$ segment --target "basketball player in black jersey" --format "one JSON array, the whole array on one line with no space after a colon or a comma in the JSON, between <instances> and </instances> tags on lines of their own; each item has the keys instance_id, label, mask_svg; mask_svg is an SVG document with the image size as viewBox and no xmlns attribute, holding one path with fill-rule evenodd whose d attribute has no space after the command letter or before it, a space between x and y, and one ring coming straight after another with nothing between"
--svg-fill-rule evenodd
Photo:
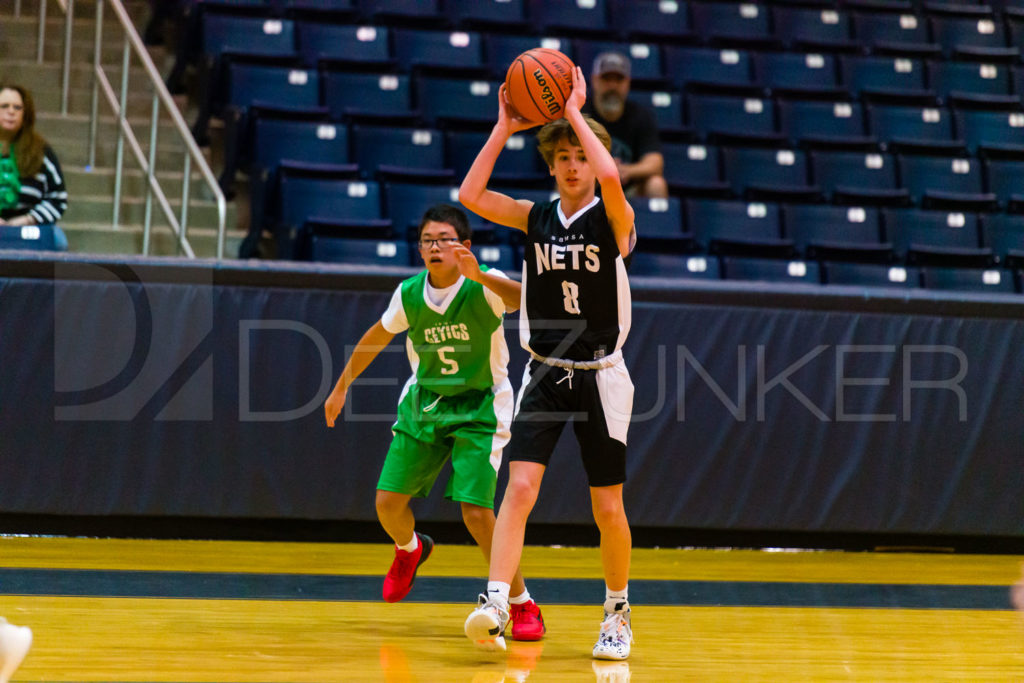
<instances>
[{"instance_id":1,"label":"basketball player in black jersey","mask_svg":"<svg viewBox=\"0 0 1024 683\"><path fill-rule=\"evenodd\" d=\"M634 212L626 199L610 149L611 140L603 127L579 112L586 99L586 83L578 66L573 72L573 90L566 102L564 118L545 125L538 134L539 148L556 183L559 199L541 204L513 198L486 188L498 156L511 134L537 125L514 116L501 87L498 121L460 187L460 202L486 220L526 232L520 332L522 346L531 354L517 401L509 452L509 480L494 532L488 588L464 626L468 637L481 648L504 650L503 633L508 621L508 588L522 555L526 520L535 503L549 458L566 423L572 421L590 486L593 513L601 535L601 555L606 586L605 615L593 656L600 659L626 659L632 639L627 588L632 540L623 504L626 438L632 407L633 387L620 350L630 328L630 293L624 264L635 243ZM601 185L601 197L596 196L595 182Z\"/></svg>"}]
</instances>

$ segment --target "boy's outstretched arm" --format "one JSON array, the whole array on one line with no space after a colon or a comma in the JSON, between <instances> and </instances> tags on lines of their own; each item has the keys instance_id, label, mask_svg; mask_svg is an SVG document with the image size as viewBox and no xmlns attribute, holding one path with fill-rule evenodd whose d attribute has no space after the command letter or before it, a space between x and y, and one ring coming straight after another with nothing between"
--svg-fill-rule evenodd
<instances>
[{"instance_id":1,"label":"boy's outstretched arm","mask_svg":"<svg viewBox=\"0 0 1024 683\"><path fill-rule=\"evenodd\" d=\"M573 89L565 105L565 116L574 130L586 157L595 174L601 189L602 199L622 257L626 257L630 252L635 241L635 213L627 200L621 183L619 171L614 159L584 120L581 109L586 100L586 82L581 68L577 66L573 71Z\"/></svg>"},{"instance_id":2,"label":"boy's outstretched arm","mask_svg":"<svg viewBox=\"0 0 1024 683\"><path fill-rule=\"evenodd\" d=\"M380 351L388 345L394 336L384 328L382 323L379 319L374 325L370 327L357 344L346 364L335 386L324 405L326 422L328 427L334 427L335 422L345 403L348 389L351 384L370 364Z\"/></svg>"},{"instance_id":3,"label":"boy's outstretched arm","mask_svg":"<svg viewBox=\"0 0 1024 683\"><path fill-rule=\"evenodd\" d=\"M468 279L478 282L495 293L502 299L507 312L513 312L519 309L521 301L521 284L509 278L495 275L487 271L482 271L473 252L464 245L460 244L453 247L455 255L458 260L458 267L461 273Z\"/></svg>"},{"instance_id":4,"label":"boy's outstretched arm","mask_svg":"<svg viewBox=\"0 0 1024 683\"><path fill-rule=\"evenodd\" d=\"M526 231L529 212L533 203L526 200L516 200L504 194L487 189L497 158L511 135L517 132L538 125L513 115L506 99L504 83L499 90L499 114L498 119L488 139L474 161L460 187L459 200L469 210L491 222Z\"/></svg>"}]
</instances>

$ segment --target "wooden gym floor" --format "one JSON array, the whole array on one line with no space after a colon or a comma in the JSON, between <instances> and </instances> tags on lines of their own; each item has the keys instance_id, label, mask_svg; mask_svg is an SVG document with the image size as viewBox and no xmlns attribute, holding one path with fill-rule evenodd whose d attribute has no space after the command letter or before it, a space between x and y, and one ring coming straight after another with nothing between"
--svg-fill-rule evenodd
<instances>
[{"instance_id":1,"label":"wooden gym floor","mask_svg":"<svg viewBox=\"0 0 1024 683\"><path fill-rule=\"evenodd\" d=\"M594 663L590 655L601 613L602 588L597 549L527 547L523 568L531 591L542 606L550 632L539 643L511 643L507 655L477 652L462 635L462 624L484 582L484 561L476 547L438 545L405 602L387 605L380 600L380 582L393 554L391 546L363 544L167 541L0 537L0 614L35 631L35 646L14 679L20 681L210 682L451 681L474 683L509 681L595 681L599 683L657 681L1024 681L1024 616L1010 609L1007 587L1020 576L1021 556L636 549L630 586L636 642L629 662Z\"/></svg>"}]
</instances>

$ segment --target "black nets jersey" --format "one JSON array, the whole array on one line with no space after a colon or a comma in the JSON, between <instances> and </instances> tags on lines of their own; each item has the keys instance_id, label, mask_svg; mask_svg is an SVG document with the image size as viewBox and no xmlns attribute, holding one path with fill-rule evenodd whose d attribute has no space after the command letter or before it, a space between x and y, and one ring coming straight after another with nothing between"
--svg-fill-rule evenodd
<instances>
[{"instance_id":1,"label":"black nets jersey","mask_svg":"<svg viewBox=\"0 0 1024 683\"><path fill-rule=\"evenodd\" d=\"M561 209L560 200L535 204L530 211L524 255L520 335L522 347L540 356L585 362L600 359L620 349L629 331L631 319L631 298L626 269L601 199L596 196L592 203L567 219Z\"/></svg>"}]
</instances>

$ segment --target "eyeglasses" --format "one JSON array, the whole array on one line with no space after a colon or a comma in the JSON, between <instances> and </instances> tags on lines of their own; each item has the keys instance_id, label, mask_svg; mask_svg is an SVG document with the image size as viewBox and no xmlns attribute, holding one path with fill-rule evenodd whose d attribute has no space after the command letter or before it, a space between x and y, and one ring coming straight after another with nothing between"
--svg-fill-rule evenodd
<instances>
[{"instance_id":1,"label":"eyeglasses","mask_svg":"<svg viewBox=\"0 0 1024 683\"><path fill-rule=\"evenodd\" d=\"M461 241L456 237L446 237L444 238L430 239L420 240L418 243L420 250L428 250L436 244L441 250L449 249Z\"/></svg>"}]
</instances>

